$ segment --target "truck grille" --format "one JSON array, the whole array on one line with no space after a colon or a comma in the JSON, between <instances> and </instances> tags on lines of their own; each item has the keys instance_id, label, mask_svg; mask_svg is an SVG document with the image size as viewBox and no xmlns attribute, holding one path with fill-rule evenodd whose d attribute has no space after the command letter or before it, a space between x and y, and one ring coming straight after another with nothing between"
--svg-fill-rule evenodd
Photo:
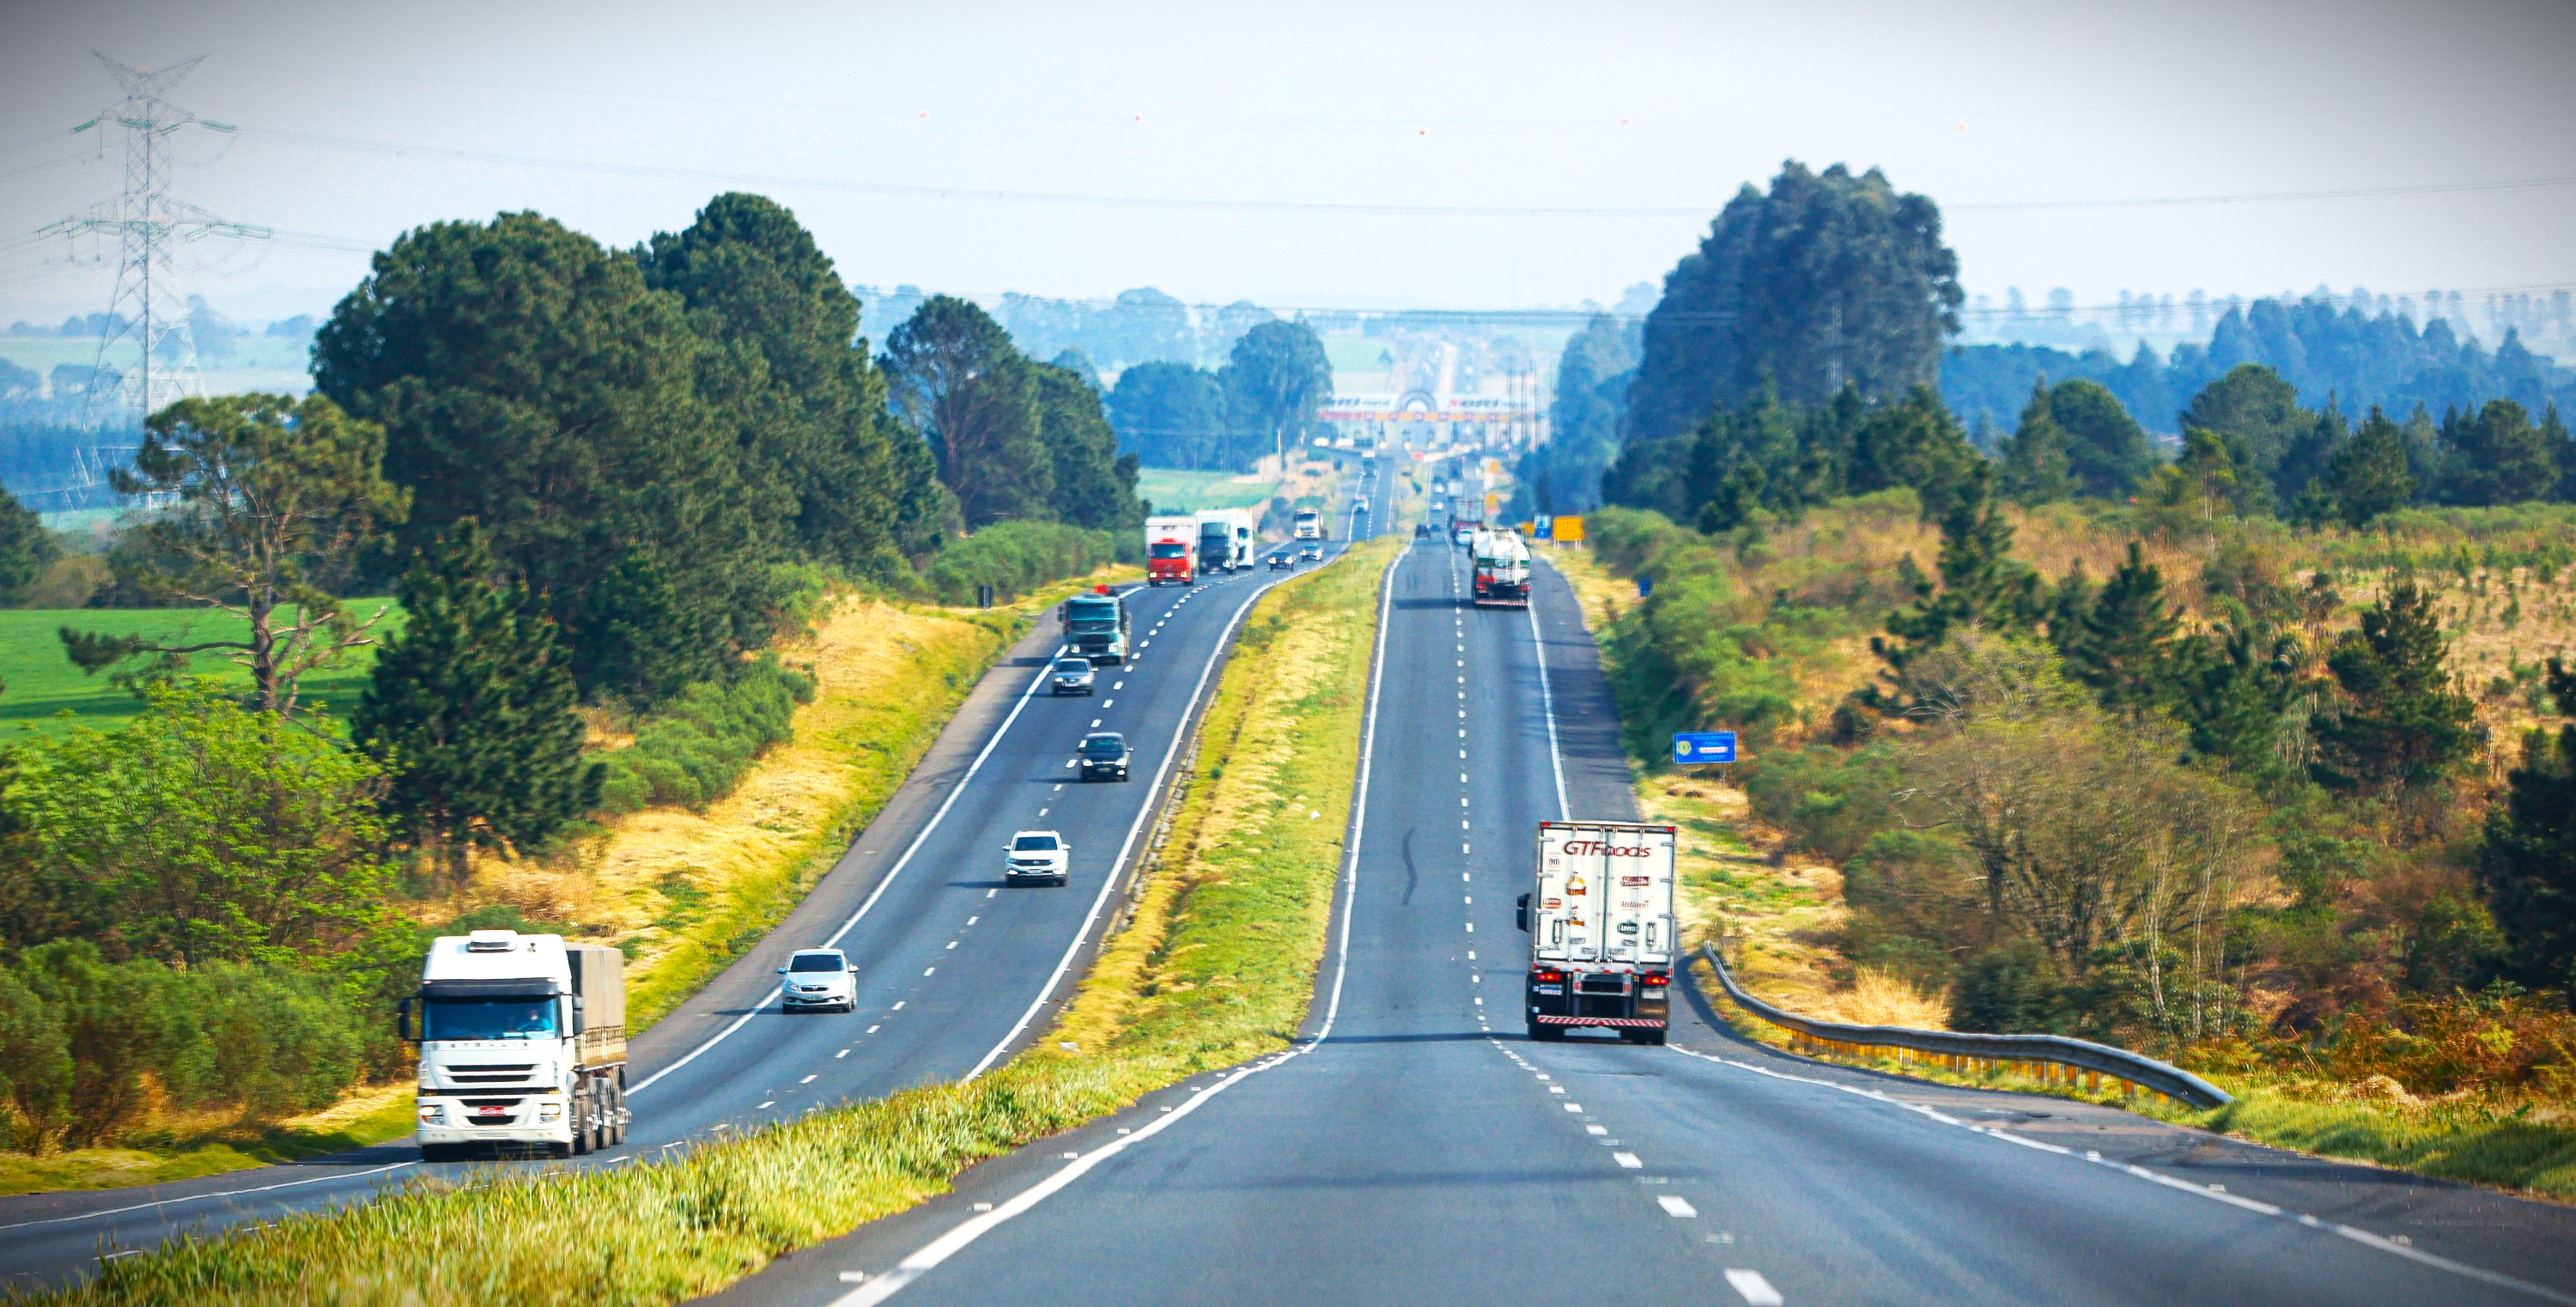
<instances>
[{"instance_id":1,"label":"truck grille","mask_svg":"<svg viewBox=\"0 0 2576 1307\"><path fill-rule=\"evenodd\" d=\"M445 1068L445 1078L458 1085L496 1085L526 1083L534 1069L534 1064L480 1064L476 1065L456 1065Z\"/></svg>"}]
</instances>

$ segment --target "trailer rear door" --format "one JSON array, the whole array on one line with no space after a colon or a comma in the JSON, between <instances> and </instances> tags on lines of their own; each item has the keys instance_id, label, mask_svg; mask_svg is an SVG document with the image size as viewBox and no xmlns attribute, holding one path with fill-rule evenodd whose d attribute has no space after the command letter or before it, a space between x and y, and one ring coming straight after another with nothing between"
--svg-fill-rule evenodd
<instances>
[{"instance_id":1,"label":"trailer rear door","mask_svg":"<svg viewBox=\"0 0 2576 1307\"><path fill-rule=\"evenodd\" d=\"M1675 948L1674 881L1674 828L1622 823L1542 823L1539 829L1537 887L1530 905L1534 959L1569 966L1612 964L1654 968L1670 967Z\"/></svg>"}]
</instances>

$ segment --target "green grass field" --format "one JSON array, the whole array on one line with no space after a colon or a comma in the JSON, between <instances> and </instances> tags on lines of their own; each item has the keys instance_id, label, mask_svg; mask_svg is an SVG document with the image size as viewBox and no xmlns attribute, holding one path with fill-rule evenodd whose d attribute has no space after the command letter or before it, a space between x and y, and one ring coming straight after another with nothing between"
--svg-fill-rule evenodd
<instances>
[{"instance_id":1,"label":"green grass field","mask_svg":"<svg viewBox=\"0 0 2576 1307\"><path fill-rule=\"evenodd\" d=\"M235 638L247 624L228 614L199 610L126 610L26 609L0 612L0 744L31 731L55 735L76 724L107 730L121 725L141 710L140 700L110 682L108 673L87 676L66 657L57 630L67 624L83 630L119 635L177 636L185 630L198 638ZM298 702L323 705L331 716L343 716L353 709L373 664L372 646L351 650L338 664L303 677ZM248 674L217 653L195 655L190 669L230 684L248 685ZM393 603L390 599L353 600L351 607L363 617ZM376 625L379 634L398 629L402 614L396 610Z\"/></svg>"},{"instance_id":2,"label":"green grass field","mask_svg":"<svg viewBox=\"0 0 2576 1307\"><path fill-rule=\"evenodd\" d=\"M1263 503L1272 491L1268 484L1236 483L1232 473L1145 468L1139 472L1138 494L1152 505L1156 514L1193 512L1204 509L1249 508Z\"/></svg>"}]
</instances>

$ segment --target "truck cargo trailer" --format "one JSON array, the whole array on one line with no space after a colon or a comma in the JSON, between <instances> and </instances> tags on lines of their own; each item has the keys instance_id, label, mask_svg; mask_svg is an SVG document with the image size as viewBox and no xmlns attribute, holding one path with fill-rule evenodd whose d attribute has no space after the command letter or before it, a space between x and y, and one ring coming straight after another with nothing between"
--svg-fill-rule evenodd
<instances>
[{"instance_id":1,"label":"truck cargo trailer","mask_svg":"<svg viewBox=\"0 0 2576 1307\"><path fill-rule=\"evenodd\" d=\"M1537 827L1535 889L1519 898L1518 923L1531 937L1524 1006L1531 1039L1557 1039L1573 1028L1608 1028L1631 1042L1662 1044L1668 1032L1670 991L1678 951L1675 882L1676 829L1670 826L1588 821L1542 823Z\"/></svg>"}]
</instances>

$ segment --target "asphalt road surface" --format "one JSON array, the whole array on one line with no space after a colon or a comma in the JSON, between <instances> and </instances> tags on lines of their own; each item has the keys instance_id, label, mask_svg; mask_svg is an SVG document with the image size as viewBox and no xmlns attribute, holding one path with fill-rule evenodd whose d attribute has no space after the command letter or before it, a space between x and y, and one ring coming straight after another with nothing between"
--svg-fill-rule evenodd
<instances>
[{"instance_id":1,"label":"asphalt road surface","mask_svg":"<svg viewBox=\"0 0 2576 1307\"><path fill-rule=\"evenodd\" d=\"M1128 594L1137 654L1125 667L1101 667L1093 696L1054 698L1042 685L1059 638L1051 616L985 678L903 789L779 929L631 1047L629 1142L565 1165L606 1166L838 1102L978 1074L1045 1030L1051 1008L1078 980L1176 750L1243 613L1260 592L1295 572L1272 570L1262 565L1193 587L1138 587ZM86 1274L99 1260L173 1235L362 1200L423 1174L459 1173L471 1163L425 1163L406 1141L308 1161L146 1187L0 1198L0 1286L60 1283ZM788 1015L778 1008L775 969L794 948L840 946L860 969L856 1012ZM1069 886L1007 888L1000 877L1005 843L1019 829L1056 829L1073 847ZM1081 783L1071 763L1076 742L1090 729L1121 731L1134 750L1130 783ZM1373 533L1368 515L1354 515L1326 557Z\"/></svg>"},{"instance_id":2,"label":"asphalt road surface","mask_svg":"<svg viewBox=\"0 0 2576 1307\"><path fill-rule=\"evenodd\" d=\"M1606 688L1562 577L1541 568L1532 611L1466 609L1464 557L1439 539L1417 542L1391 574L1361 795L1329 954L1303 1039L1288 1052L1178 1086L1113 1117L966 1172L954 1193L783 1261L721 1296L729 1302L811 1304L1449 1303L2396 1304L2576 1303L2576 1211L2388 1172L2306 1159L2062 1100L1946 1088L1820 1065L1735 1039L1701 1006L1680 1013L1668 1048L1584 1036L1530 1043L1517 1008L1525 945L1512 920L1539 819L1635 817Z\"/></svg>"}]
</instances>

